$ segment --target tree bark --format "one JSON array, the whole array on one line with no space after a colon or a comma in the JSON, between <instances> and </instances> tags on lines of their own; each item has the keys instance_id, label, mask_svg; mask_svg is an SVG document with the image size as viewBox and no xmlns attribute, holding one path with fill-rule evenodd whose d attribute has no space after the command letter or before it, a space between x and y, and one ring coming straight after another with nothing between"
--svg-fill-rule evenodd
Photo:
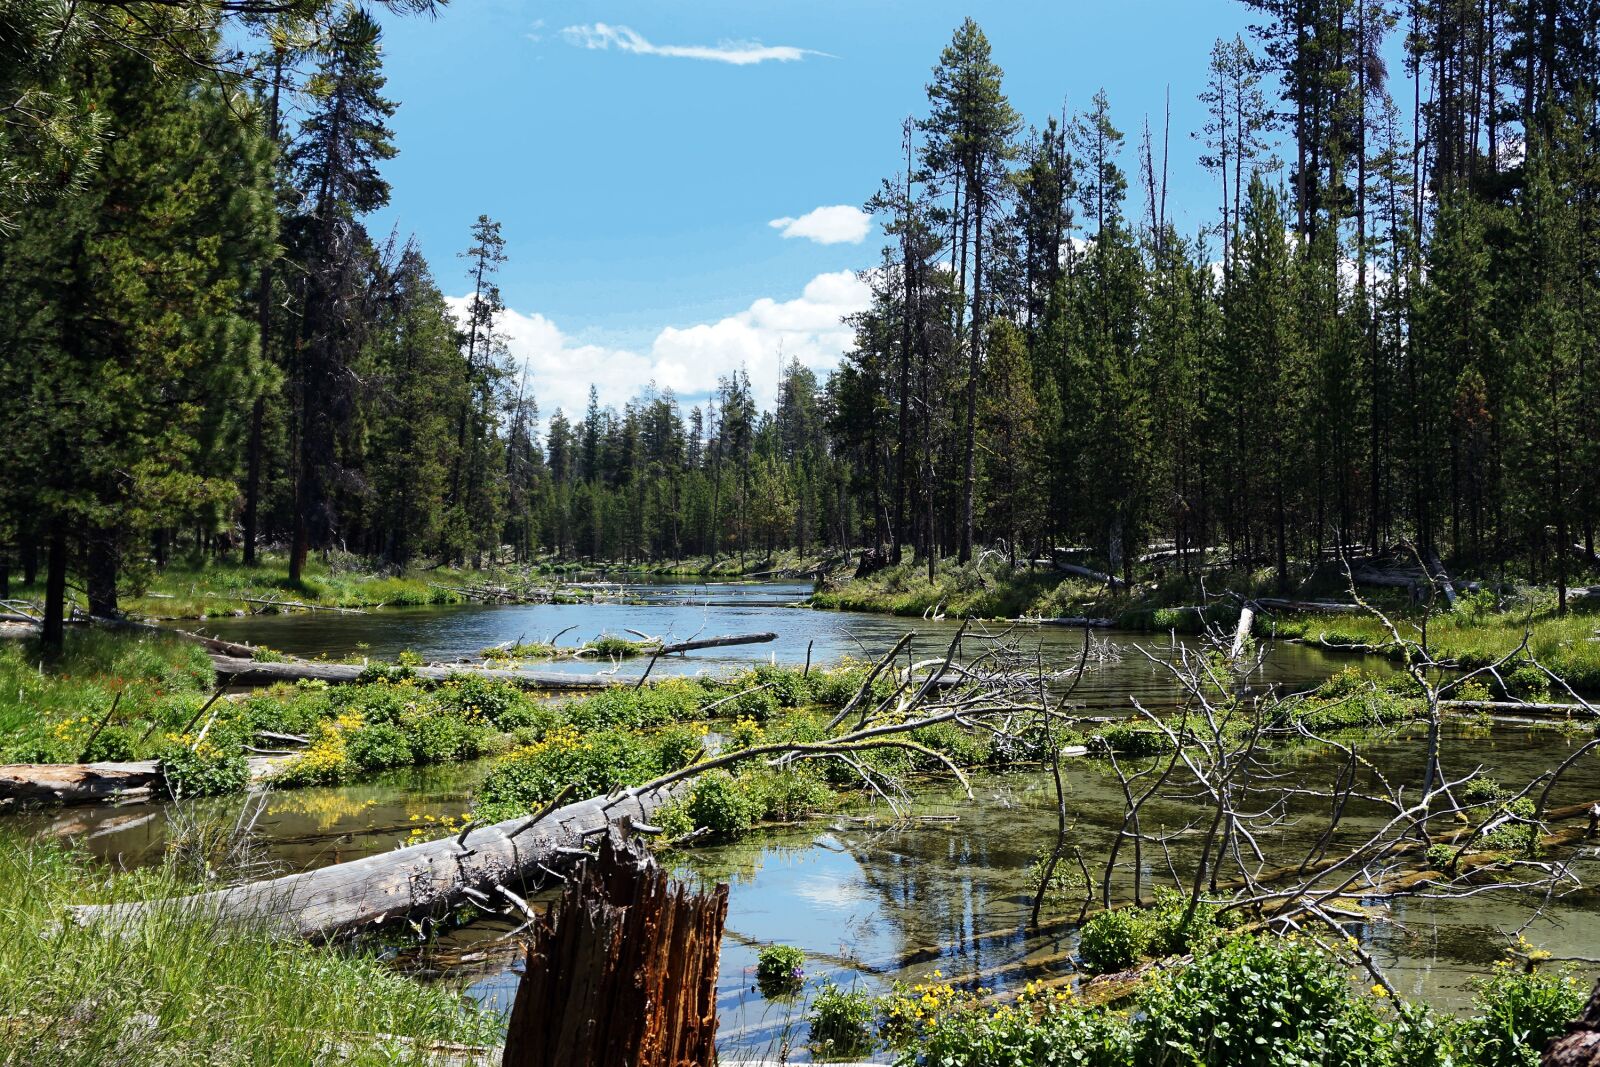
<instances>
[{"instance_id":1,"label":"tree bark","mask_svg":"<svg viewBox=\"0 0 1600 1067\"><path fill-rule=\"evenodd\" d=\"M724 882L708 893L696 893L671 880L637 841L624 841L615 830L609 832L596 859L585 862L568 882L557 909L537 919L507 1031L503 1067L711 1067L716 1061L717 981L721 940L728 906L728 886Z\"/></svg>"},{"instance_id":2,"label":"tree bark","mask_svg":"<svg viewBox=\"0 0 1600 1067\"><path fill-rule=\"evenodd\" d=\"M262 923L274 930L312 940L325 940L403 916L444 911L471 899L487 899L498 890L541 878L543 870L570 865L570 851L624 817L640 822L689 786L687 780L636 798L592 798L559 808L538 820L526 815L452 836L306 872L217 891L162 901L78 906L69 910L74 921L85 926L104 923L131 929L153 909L180 909L218 920Z\"/></svg>"},{"instance_id":3,"label":"tree bark","mask_svg":"<svg viewBox=\"0 0 1600 1067\"><path fill-rule=\"evenodd\" d=\"M67 548L64 521L56 517L50 525L49 536L45 596L41 635L41 644L47 653L58 654L63 649L65 626L65 607Z\"/></svg>"}]
</instances>

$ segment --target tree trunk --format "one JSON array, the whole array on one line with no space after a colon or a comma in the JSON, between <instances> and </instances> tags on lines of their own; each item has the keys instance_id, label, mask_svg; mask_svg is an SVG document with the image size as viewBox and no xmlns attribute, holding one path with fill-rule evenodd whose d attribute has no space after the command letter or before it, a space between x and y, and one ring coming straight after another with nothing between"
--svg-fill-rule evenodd
<instances>
[{"instance_id":1,"label":"tree trunk","mask_svg":"<svg viewBox=\"0 0 1600 1067\"><path fill-rule=\"evenodd\" d=\"M41 644L47 653L58 654L64 645L67 548L64 523L59 517L50 524L46 584L41 636Z\"/></svg>"},{"instance_id":2,"label":"tree trunk","mask_svg":"<svg viewBox=\"0 0 1600 1067\"><path fill-rule=\"evenodd\" d=\"M508 1027L502 1067L711 1067L715 1062L719 949L729 903L726 883L703 895L672 881L638 841L626 841L612 829L594 860L586 861L568 883L557 908L537 920Z\"/></svg>"},{"instance_id":3,"label":"tree trunk","mask_svg":"<svg viewBox=\"0 0 1600 1067\"><path fill-rule=\"evenodd\" d=\"M89 614L112 619L118 612L117 584L119 564L117 530L104 528L93 528L90 534L87 546L86 584Z\"/></svg>"}]
</instances>

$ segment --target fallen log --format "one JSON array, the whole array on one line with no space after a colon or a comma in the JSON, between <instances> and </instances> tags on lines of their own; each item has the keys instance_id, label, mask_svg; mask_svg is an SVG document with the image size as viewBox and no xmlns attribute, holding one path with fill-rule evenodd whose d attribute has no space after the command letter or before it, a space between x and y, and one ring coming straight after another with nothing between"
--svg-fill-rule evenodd
<instances>
[{"instance_id":1,"label":"fallen log","mask_svg":"<svg viewBox=\"0 0 1600 1067\"><path fill-rule=\"evenodd\" d=\"M1069 563L1059 559L1054 559L1053 564L1058 571L1071 575L1085 578L1112 588L1119 588L1125 585L1121 578L1080 565Z\"/></svg>"},{"instance_id":2,"label":"fallen log","mask_svg":"<svg viewBox=\"0 0 1600 1067\"><path fill-rule=\"evenodd\" d=\"M71 805L145 798L166 792L159 759L133 761L60 764L24 764L0 765L0 811L17 806L46 805ZM253 756L248 759L250 782L256 784L266 780L286 762L282 756Z\"/></svg>"},{"instance_id":3,"label":"fallen log","mask_svg":"<svg viewBox=\"0 0 1600 1067\"><path fill-rule=\"evenodd\" d=\"M501 889L528 883L569 864L574 851L581 853L583 842L625 818L640 824L689 785L687 780L637 796L595 797L558 808L544 816L522 816L440 839L310 871L246 885L174 899L106 905L81 905L69 909L72 919L82 925L107 924L128 928L158 909L171 909L226 921L261 923L276 931L312 940L325 940L401 917L444 911L472 899L499 897Z\"/></svg>"},{"instance_id":4,"label":"fallen log","mask_svg":"<svg viewBox=\"0 0 1600 1067\"><path fill-rule=\"evenodd\" d=\"M89 615L80 617L90 624L104 628L122 630L130 630L155 636L171 638L176 637L198 643L214 654L249 659L256 655L257 649L251 645L227 641L172 627L166 627L131 619Z\"/></svg>"},{"instance_id":5,"label":"fallen log","mask_svg":"<svg viewBox=\"0 0 1600 1067\"><path fill-rule=\"evenodd\" d=\"M212 655L213 667L233 685L258 686L305 680L322 680L336 685L357 682L367 669L364 665L321 663L304 661L264 662L226 656ZM462 666L422 666L409 669L414 677L431 682L442 682L454 677L474 677L513 683L531 689L558 691L598 689L621 684L626 681L609 675L530 671L517 669Z\"/></svg>"},{"instance_id":6,"label":"fallen log","mask_svg":"<svg viewBox=\"0 0 1600 1067\"><path fill-rule=\"evenodd\" d=\"M1540 1062L1541 1067L1600 1067L1600 982L1598 982L1579 1018L1568 1024L1566 1031L1548 1042Z\"/></svg>"},{"instance_id":7,"label":"fallen log","mask_svg":"<svg viewBox=\"0 0 1600 1067\"><path fill-rule=\"evenodd\" d=\"M770 632L733 635L727 635L663 645L651 651L656 655L667 655L687 652L700 649L770 642L776 640L777 634Z\"/></svg>"},{"instance_id":8,"label":"fallen log","mask_svg":"<svg viewBox=\"0 0 1600 1067\"><path fill-rule=\"evenodd\" d=\"M1011 621L1022 624L1055 626L1077 628L1110 628L1115 626L1115 620L1111 618L1097 617L1065 617L1029 618L1023 617Z\"/></svg>"},{"instance_id":9,"label":"fallen log","mask_svg":"<svg viewBox=\"0 0 1600 1067\"><path fill-rule=\"evenodd\" d=\"M1456 604L1457 596L1456 590L1436 551L1430 550L1426 557L1431 580L1442 592L1446 599L1448 607L1453 610Z\"/></svg>"},{"instance_id":10,"label":"fallen log","mask_svg":"<svg viewBox=\"0 0 1600 1067\"><path fill-rule=\"evenodd\" d=\"M1593 717L1596 713L1592 709L1576 703L1526 702L1519 701L1446 699L1438 701L1441 708L1465 710L1480 710L1494 712Z\"/></svg>"},{"instance_id":11,"label":"fallen log","mask_svg":"<svg viewBox=\"0 0 1600 1067\"><path fill-rule=\"evenodd\" d=\"M637 840L625 841L613 829L601 844L599 854L569 879L557 908L533 919L533 935L507 1029L503 1067L606 1067L623 1063L639 1067L711 1067L716 1062L717 988L721 937L729 904L726 882L703 894L673 882Z\"/></svg>"},{"instance_id":12,"label":"fallen log","mask_svg":"<svg viewBox=\"0 0 1600 1067\"><path fill-rule=\"evenodd\" d=\"M1329 601L1302 601L1283 598L1268 598L1259 598L1255 601L1258 606L1272 610L1307 613L1357 613L1365 610L1359 605L1352 603Z\"/></svg>"}]
</instances>

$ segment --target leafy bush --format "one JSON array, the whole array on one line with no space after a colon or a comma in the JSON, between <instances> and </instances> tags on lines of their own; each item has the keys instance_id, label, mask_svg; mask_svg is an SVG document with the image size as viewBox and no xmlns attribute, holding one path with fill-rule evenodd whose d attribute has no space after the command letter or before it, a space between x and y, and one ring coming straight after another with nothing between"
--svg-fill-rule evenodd
<instances>
[{"instance_id":1,"label":"leafy bush","mask_svg":"<svg viewBox=\"0 0 1600 1067\"><path fill-rule=\"evenodd\" d=\"M808 678L795 668L770 665L762 665L755 668L751 675L753 684L764 684L780 708L796 708L811 700L811 686Z\"/></svg>"},{"instance_id":2,"label":"leafy bush","mask_svg":"<svg viewBox=\"0 0 1600 1067\"><path fill-rule=\"evenodd\" d=\"M225 739L196 741L185 736L176 738L161 754L161 770L169 792L175 797L190 797L220 795L242 791L249 781L248 761L238 744L227 744Z\"/></svg>"},{"instance_id":3,"label":"leafy bush","mask_svg":"<svg viewBox=\"0 0 1600 1067\"><path fill-rule=\"evenodd\" d=\"M1475 1015L1459 1023L1453 1035L1462 1055L1462 1062L1473 1067L1537 1067L1540 1061L1539 1052L1551 1038L1564 1032L1568 1023L1579 1015L1586 1001L1587 989L1569 971L1527 973L1501 962L1489 978L1476 980Z\"/></svg>"},{"instance_id":4,"label":"leafy bush","mask_svg":"<svg viewBox=\"0 0 1600 1067\"><path fill-rule=\"evenodd\" d=\"M1335 960L1307 942L1253 935L1230 938L1197 957L1193 965L1157 977L1139 1000L1143 1020L1135 1035L1135 1062L1240 1065L1315 1064L1321 1067L1356 1067L1389 1061L1384 1051L1392 1035L1370 1000L1357 996L1345 970Z\"/></svg>"},{"instance_id":5,"label":"leafy bush","mask_svg":"<svg viewBox=\"0 0 1600 1067\"><path fill-rule=\"evenodd\" d=\"M873 1027L875 1015L872 999L863 991L841 989L827 980L813 998L807 1017L809 1025L809 1047L815 1056L825 1059L842 1059L868 1054L873 1046Z\"/></svg>"},{"instance_id":6,"label":"leafy bush","mask_svg":"<svg viewBox=\"0 0 1600 1067\"><path fill-rule=\"evenodd\" d=\"M714 836L727 838L735 837L749 829L760 813L756 801L740 782L724 771L712 771L695 779L685 806L685 812L697 829L706 829Z\"/></svg>"},{"instance_id":7,"label":"leafy bush","mask_svg":"<svg viewBox=\"0 0 1600 1067\"><path fill-rule=\"evenodd\" d=\"M1155 729L1143 728L1130 723L1119 723L1107 727L1089 738L1087 743L1092 757L1104 758L1114 753L1117 757L1140 758L1154 756L1170 751L1171 743L1165 732Z\"/></svg>"},{"instance_id":8,"label":"leafy bush","mask_svg":"<svg viewBox=\"0 0 1600 1067\"><path fill-rule=\"evenodd\" d=\"M805 954L801 949L788 945L776 944L762 947L758 952L757 975L758 986L762 994L769 999L796 993L803 987Z\"/></svg>"},{"instance_id":9,"label":"leafy bush","mask_svg":"<svg viewBox=\"0 0 1600 1067\"><path fill-rule=\"evenodd\" d=\"M509 753L494 766L480 788L475 803L476 816L486 821L496 821L533 810L552 800L570 783L575 798L594 796L621 786L640 784L661 773L661 753L649 740L629 731L607 730L584 736L569 725L557 728L536 744Z\"/></svg>"},{"instance_id":10,"label":"leafy bush","mask_svg":"<svg viewBox=\"0 0 1600 1067\"><path fill-rule=\"evenodd\" d=\"M1547 702L1550 697L1550 679L1543 670L1531 663L1523 663L1503 675L1507 695L1513 698L1535 702Z\"/></svg>"},{"instance_id":11,"label":"leafy bush","mask_svg":"<svg viewBox=\"0 0 1600 1067\"><path fill-rule=\"evenodd\" d=\"M683 725L667 727L656 736L662 771L676 770L687 765L699 756L705 747L705 730Z\"/></svg>"},{"instance_id":12,"label":"leafy bush","mask_svg":"<svg viewBox=\"0 0 1600 1067\"><path fill-rule=\"evenodd\" d=\"M764 734L761 724L751 718L741 716L727 731L727 749L738 750L749 748L762 742Z\"/></svg>"},{"instance_id":13,"label":"leafy bush","mask_svg":"<svg viewBox=\"0 0 1600 1067\"><path fill-rule=\"evenodd\" d=\"M1129 907L1099 913L1085 923L1080 933L1079 954L1083 969L1094 974L1111 973L1128 969L1143 957L1149 938L1148 926L1143 916Z\"/></svg>"},{"instance_id":14,"label":"leafy bush","mask_svg":"<svg viewBox=\"0 0 1600 1067\"><path fill-rule=\"evenodd\" d=\"M361 770L377 770L409 765L413 760L412 746L405 733L400 727L386 722L367 723L350 733L345 740L347 756Z\"/></svg>"}]
</instances>

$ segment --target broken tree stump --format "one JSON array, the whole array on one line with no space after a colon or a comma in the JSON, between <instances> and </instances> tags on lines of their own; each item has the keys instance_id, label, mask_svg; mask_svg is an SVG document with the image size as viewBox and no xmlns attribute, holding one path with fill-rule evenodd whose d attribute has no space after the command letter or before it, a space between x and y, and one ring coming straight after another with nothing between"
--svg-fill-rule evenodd
<instances>
[{"instance_id":1,"label":"broken tree stump","mask_svg":"<svg viewBox=\"0 0 1600 1067\"><path fill-rule=\"evenodd\" d=\"M715 1064L716 996L720 943L729 902L726 883L702 894L670 880L637 838L629 840L613 828L601 844L597 858L586 860L569 880L558 906L537 920L508 1027L503 1067L708 1067Z\"/></svg>"},{"instance_id":2,"label":"broken tree stump","mask_svg":"<svg viewBox=\"0 0 1600 1067\"><path fill-rule=\"evenodd\" d=\"M1551 1040L1545 1048L1541 1062L1542 1067L1597 1067L1600 1063L1600 982L1596 987L1580 1017L1568 1025L1566 1033Z\"/></svg>"}]
</instances>

